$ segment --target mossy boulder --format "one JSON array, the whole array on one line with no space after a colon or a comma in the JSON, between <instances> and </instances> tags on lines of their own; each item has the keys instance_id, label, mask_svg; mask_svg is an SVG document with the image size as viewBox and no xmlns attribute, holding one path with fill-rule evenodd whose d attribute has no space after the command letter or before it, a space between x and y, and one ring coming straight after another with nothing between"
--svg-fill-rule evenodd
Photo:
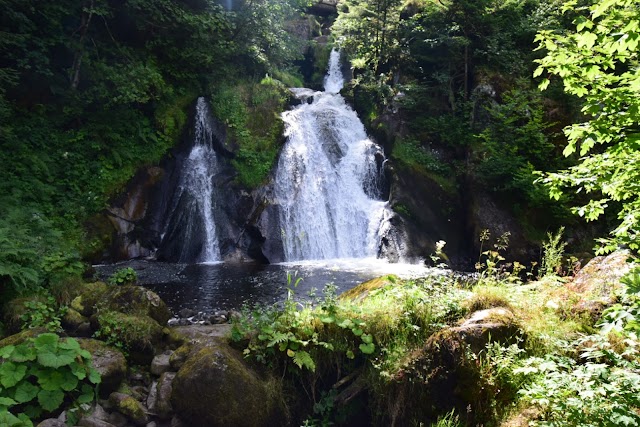
<instances>
[{"instance_id":1,"label":"mossy boulder","mask_svg":"<svg viewBox=\"0 0 640 427\"><path fill-rule=\"evenodd\" d=\"M139 364L149 364L152 360L155 354L155 348L160 345L163 335L163 328L153 319L144 315L134 315L113 311L104 311L97 314L92 317L92 325L97 332L98 337L113 343L117 343L129 353L128 358L133 362Z\"/></svg>"},{"instance_id":2,"label":"mossy boulder","mask_svg":"<svg viewBox=\"0 0 640 427\"><path fill-rule=\"evenodd\" d=\"M340 299L355 302L360 302L369 296L372 291L379 289L390 283L394 283L398 280L396 276L392 275L388 275L372 279L356 286L355 287L344 292L339 297Z\"/></svg>"},{"instance_id":3,"label":"mossy boulder","mask_svg":"<svg viewBox=\"0 0 640 427\"><path fill-rule=\"evenodd\" d=\"M114 311L133 315L144 316L148 316L163 327L171 317L171 313L166 305L157 294L143 287L132 285L124 285L122 286L111 286L107 293L103 297L98 305L101 310Z\"/></svg>"},{"instance_id":4,"label":"mossy boulder","mask_svg":"<svg viewBox=\"0 0 640 427\"><path fill-rule=\"evenodd\" d=\"M100 395L107 396L117 389L124 379L127 372L127 362L122 352L115 348L109 346L105 343L94 339L80 338L78 340L82 348L88 351L92 356L92 365L101 374Z\"/></svg>"},{"instance_id":5,"label":"mossy boulder","mask_svg":"<svg viewBox=\"0 0 640 427\"><path fill-rule=\"evenodd\" d=\"M149 417L146 408L137 400L131 396L123 393L113 392L109 397L109 403L119 412L124 415L136 425L143 426L149 422Z\"/></svg>"},{"instance_id":6,"label":"mossy boulder","mask_svg":"<svg viewBox=\"0 0 640 427\"><path fill-rule=\"evenodd\" d=\"M431 336L422 349L411 355L405 367L396 374L396 381L391 383L387 392L388 398L394 402L393 406L402 401L402 410L397 414L390 415L398 425L413 419L430 420L455 408L457 413L465 413L470 425L482 424L492 416L488 402L493 401L500 402L503 397L493 384L486 383L479 369L483 364L477 361L482 359L488 342L499 342L505 345L517 342L524 334L520 328L517 320L511 311L505 308L494 308L475 312L459 326L445 328Z\"/></svg>"},{"instance_id":7,"label":"mossy boulder","mask_svg":"<svg viewBox=\"0 0 640 427\"><path fill-rule=\"evenodd\" d=\"M24 324L23 317L29 310L25 304L31 303L38 304L36 303L47 304L47 297L42 295L31 295L29 296L15 298L3 305L3 316L5 324L9 333L14 334L20 332Z\"/></svg>"},{"instance_id":8,"label":"mossy boulder","mask_svg":"<svg viewBox=\"0 0 640 427\"><path fill-rule=\"evenodd\" d=\"M68 308L61 322L62 326L66 332L73 336L80 335L84 335L89 336L90 332L91 332L90 328L89 319L81 314L73 308Z\"/></svg>"},{"instance_id":9,"label":"mossy boulder","mask_svg":"<svg viewBox=\"0 0 640 427\"><path fill-rule=\"evenodd\" d=\"M30 338L34 338L43 333L49 332L45 328L41 327L39 328L27 329L20 332L16 334L11 335L1 340L0 341L0 348L11 345L18 345L24 342Z\"/></svg>"},{"instance_id":10,"label":"mossy boulder","mask_svg":"<svg viewBox=\"0 0 640 427\"><path fill-rule=\"evenodd\" d=\"M240 352L229 347L226 343L219 342L215 345L203 347L187 360L177 374L172 385L171 403L174 409L189 425L213 427L218 426L252 426L285 425L288 421L284 418L283 399L275 382L263 379L246 363Z\"/></svg>"},{"instance_id":11,"label":"mossy boulder","mask_svg":"<svg viewBox=\"0 0 640 427\"><path fill-rule=\"evenodd\" d=\"M90 317L94 313L96 305L109 290L110 286L102 282L97 282L93 283L89 283L77 288L77 295L72 300L70 305L72 309L76 310L77 312L86 317Z\"/></svg>"}]
</instances>

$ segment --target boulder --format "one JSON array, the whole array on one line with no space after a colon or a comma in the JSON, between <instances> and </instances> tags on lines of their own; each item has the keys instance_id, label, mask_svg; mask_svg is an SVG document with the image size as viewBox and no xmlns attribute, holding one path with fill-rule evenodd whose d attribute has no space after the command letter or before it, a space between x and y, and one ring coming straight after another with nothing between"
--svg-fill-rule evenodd
<instances>
[{"instance_id":1,"label":"boulder","mask_svg":"<svg viewBox=\"0 0 640 427\"><path fill-rule=\"evenodd\" d=\"M132 285L126 285L122 286L112 286L104 295L98 304L102 310L116 311L127 314L148 316L157 322L162 326L166 325L167 321L172 317L171 313L166 305L157 294L143 287Z\"/></svg>"},{"instance_id":2,"label":"boulder","mask_svg":"<svg viewBox=\"0 0 640 427\"><path fill-rule=\"evenodd\" d=\"M11 335L0 340L0 348L11 345L17 345L21 344L30 338L34 338L43 333L49 332L43 327L38 327L40 328L27 329L15 334Z\"/></svg>"},{"instance_id":3,"label":"boulder","mask_svg":"<svg viewBox=\"0 0 640 427\"><path fill-rule=\"evenodd\" d=\"M586 295L591 298L610 298L612 291L620 287L620 279L629 272L633 265L627 262L630 255L628 251L620 250L605 256L599 256L592 259L577 273L573 279L567 286L575 292Z\"/></svg>"},{"instance_id":4,"label":"boulder","mask_svg":"<svg viewBox=\"0 0 640 427\"><path fill-rule=\"evenodd\" d=\"M109 402L116 410L124 415L132 421L135 425L142 426L146 425L149 421L146 408L137 400L133 397L127 394L114 392L109 397Z\"/></svg>"},{"instance_id":5,"label":"boulder","mask_svg":"<svg viewBox=\"0 0 640 427\"><path fill-rule=\"evenodd\" d=\"M67 427L66 423L60 420L56 419L46 419L41 422L36 426L39 427Z\"/></svg>"},{"instance_id":6,"label":"boulder","mask_svg":"<svg viewBox=\"0 0 640 427\"><path fill-rule=\"evenodd\" d=\"M153 319L147 316L141 315L132 315L114 311L103 311L92 317L92 326L99 331L102 338L106 338L119 341L129 354L128 359L135 363L145 365L151 363L155 353L155 347L159 345L163 337L163 331L161 326Z\"/></svg>"},{"instance_id":7,"label":"boulder","mask_svg":"<svg viewBox=\"0 0 640 427\"><path fill-rule=\"evenodd\" d=\"M149 411L161 420L165 420L169 419L173 411L171 403L172 385L176 375L174 372L166 372L161 375L159 380L153 384L147 400L147 404Z\"/></svg>"},{"instance_id":8,"label":"boulder","mask_svg":"<svg viewBox=\"0 0 640 427\"><path fill-rule=\"evenodd\" d=\"M275 383L262 379L244 360L241 353L231 348L221 340L212 341L188 358L175 377L171 397L171 404L180 417L191 426L261 426L286 424L284 417L283 401L278 387L274 387Z\"/></svg>"},{"instance_id":9,"label":"boulder","mask_svg":"<svg viewBox=\"0 0 640 427\"><path fill-rule=\"evenodd\" d=\"M84 417L77 423L81 427L117 427L112 424L106 421L90 416L88 417Z\"/></svg>"},{"instance_id":10,"label":"boulder","mask_svg":"<svg viewBox=\"0 0 640 427\"><path fill-rule=\"evenodd\" d=\"M83 316L89 317L94 313L96 304L110 288L110 286L102 282L97 282L93 283L89 283L77 289L77 295L72 300L70 306L73 309Z\"/></svg>"},{"instance_id":11,"label":"boulder","mask_svg":"<svg viewBox=\"0 0 640 427\"><path fill-rule=\"evenodd\" d=\"M76 310L72 308L68 308L67 311L62 319L61 323L63 327L67 333L73 336L88 336L90 330L89 319L81 314Z\"/></svg>"},{"instance_id":12,"label":"boulder","mask_svg":"<svg viewBox=\"0 0 640 427\"><path fill-rule=\"evenodd\" d=\"M92 356L92 366L100 373L102 380L100 386L100 393L105 396L116 390L125 377L127 370L127 363L123 353L99 340L80 338L78 340L82 348L90 352Z\"/></svg>"},{"instance_id":13,"label":"boulder","mask_svg":"<svg viewBox=\"0 0 640 427\"><path fill-rule=\"evenodd\" d=\"M485 349L486 345L490 342L498 342L506 344L514 343L518 338L524 336L513 313L509 309L502 307L497 307L478 311L473 313L469 319L463 322L460 326L449 329L449 334L457 335L457 339L466 343L474 353L478 354Z\"/></svg>"},{"instance_id":14,"label":"boulder","mask_svg":"<svg viewBox=\"0 0 640 427\"><path fill-rule=\"evenodd\" d=\"M411 356L410 360L396 376L396 380L387 392L390 399L407 399L397 424L413 419L428 419L456 407L456 412L466 414L469 425L482 424L490 415L490 410L481 404L495 398L500 391L484 383L479 367L478 359L482 356L488 342L499 342L506 345L517 342L524 335L514 315L508 309L499 307L476 312L459 326L446 328L431 336L422 349ZM423 401L428 401L431 405L424 405Z\"/></svg>"},{"instance_id":15,"label":"boulder","mask_svg":"<svg viewBox=\"0 0 640 427\"><path fill-rule=\"evenodd\" d=\"M394 283L397 279L396 276L391 275L375 278L362 283L342 293L339 297L342 300L347 300L356 303L358 303L365 299L373 291L381 288L390 283Z\"/></svg>"},{"instance_id":16,"label":"boulder","mask_svg":"<svg viewBox=\"0 0 640 427\"><path fill-rule=\"evenodd\" d=\"M170 359L172 352L168 352L154 357L151 363L150 372L154 375L159 376L164 373L170 370L171 366L170 363Z\"/></svg>"}]
</instances>

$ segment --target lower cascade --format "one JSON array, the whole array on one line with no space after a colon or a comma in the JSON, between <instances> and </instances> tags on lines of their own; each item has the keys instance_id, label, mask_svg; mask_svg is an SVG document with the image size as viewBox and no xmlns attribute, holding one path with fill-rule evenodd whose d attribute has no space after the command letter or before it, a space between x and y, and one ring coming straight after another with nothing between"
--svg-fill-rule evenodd
<instances>
[{"instance_id":1,"label":"lower cascade","mask_svg":"<svg viewBox=\"0 0 640 427\"><path fill-rule=\"evenodd\" d=\"M179 262L215 262L221 259L215 220L215 207L217 189L214 185L214 180L218 167L218 160L212 144L213 134L210 120L211 114L206 101L202 97L197 100L196 108L194 145L179 172L179 183L171 202L168 219L163 232L161 247L166 252L171 252L175 260Z\"/></svg>"},{"instance_id":2,"label":"lower cascade","mask_svg":"<svg viewBox=\"0 0 640 427\"><path fill-rule=\"evenodd\" d=\"M381 148L370 140L361 121L339 93L344 83L340 61L340 53L334 49L331 54L324 92L316 92L305 88L291 89L303 103L282 115L286 127L285 134L287 141L281 153L276 170L274 193L278 202L285 261L321 259L374 257L378 255L384 232L390 228L389 221L393 214L386 201L382 200L382 167L384 156Z\"/></svg>"}]
</instances>

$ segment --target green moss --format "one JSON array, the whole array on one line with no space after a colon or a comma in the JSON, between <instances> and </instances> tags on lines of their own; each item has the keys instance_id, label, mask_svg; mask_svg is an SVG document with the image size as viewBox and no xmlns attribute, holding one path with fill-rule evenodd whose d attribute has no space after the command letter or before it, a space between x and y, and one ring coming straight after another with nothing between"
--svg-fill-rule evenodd
<instances>
[{"instance_id":1,"label":"green moss","mask_svg":"<svg viewBox=\"0 0 640 427\"><path fill-rule=\"evenodd\" d=\"M159 343L162 337L162 327L154 320L148 316L132 315L111 311L101 312L97 315L98 330L95 335L99 338L104 340L109 344L125 350L139 350L152 349L155 344Z\"/></svg>"},{"instance_id":2,"label":"green moss","mask_svg":"<svg viewBox=\"0 0 640 427\"><path fill-rule=\"evenodd\" d=\"M367 297L373 290L379 289L390 283L394 283L398 280L396 276L391 275L390 275L372 279L366 282L360 284L351 289L346 291L339 296L341 300L357 302L361 301Z\"/></svg>"},{"instance_id":3,"label":"green moss","mask_svg":"<svg viewBox=\"0 0 640 427\"><path fill-rule=\"evenodd\" d=\"M143 287L134 285L123 285L121 286L110 286L106 292L98 303L98 308L102 310L118 312L138 316L149 316L163 326L172 315L165 303L161 300L157 294Z\"/></svg>"},{"instance_id":4,"label":"green moss","mask_svg":"<svg viewBox=\"0 0 640 427\"><path fill-rule=\"evenodd\" d=\"M245 81L232 85L215 88L212 98L212 108L216 117L226 124L230 136L238 146L232 164L238 172L237 182L247 187L254 188L263 183L271 170L276 159L279 148L282 144L283 123L279 115L284 110L290 94L283 83L271 77L266 77L261 82Z\"/></svg>"},{"instance_id":5,"label":"green moss","mask_svg":"<svg viewBox=\"0 0 640 427\"><path fill-rule=\"evenodd\" d=\"M96 304L110 288L108 285L102 282L97 282L93 283L88 283L77 289L78 295L71 300L71 308L77 311L84 316L90 317L94 313Z\"/></svg>"}]
</instances>

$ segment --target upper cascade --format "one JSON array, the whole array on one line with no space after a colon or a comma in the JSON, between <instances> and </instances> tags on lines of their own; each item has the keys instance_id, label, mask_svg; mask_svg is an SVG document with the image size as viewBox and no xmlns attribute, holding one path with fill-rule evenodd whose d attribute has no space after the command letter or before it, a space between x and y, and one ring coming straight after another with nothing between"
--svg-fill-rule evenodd
<instances>
[{"instance_id":1,"label":"upper cascade","mask_svg":"<svg viewBox=\"0 0 640 427\"><path fill-rule=\"evenodd\" d=\"M393 214L386 201L382 200L381 186L383 178L381 171L384 158L381 148L370 140L361 121L339 93L344 83L340 61L340 51L334 50L331 54L324 92L314 92L312 103L304 103L282 114L287 141L280 155L276 171L274 192L278 204L285 261L321 259L376 257L379 253L383 233L389 229L389 220ZM307 98L312 95L309 89L297 89L293 91L299 98Z\"/></svg>"},{"instance_id":2,"label":"upper cascade","mask_svg":"<svg viewBox=\"0 0 640 427\"><path fill-rule=\"evenodd\" d=\"M329 69L324 81L324 86L325 92L333 94L338 94L344 85L344 76L342 72L340 58L340 51L333 49L331 52L329 60Z\"/></svg>"},{"instance_id":3,"label":"upper cascade","mask_svg":"<svg viewBox=\"0 0 640 427\"><path fill-rule=\"evenodd\" d=\"M218 159L213 147L213 128L211 122L211 111L205 99L201 97L197 99L194 135L194 144L188 156L184 161L179 171L179 183L171 202L168 218L162 236L161 250L165 253L169 253L167 257L179 262L219 262L221 258L216 228L215 215L217 195L217 189L214 184L214 178L218 170Z\"/></svg>"}]
</instances>

